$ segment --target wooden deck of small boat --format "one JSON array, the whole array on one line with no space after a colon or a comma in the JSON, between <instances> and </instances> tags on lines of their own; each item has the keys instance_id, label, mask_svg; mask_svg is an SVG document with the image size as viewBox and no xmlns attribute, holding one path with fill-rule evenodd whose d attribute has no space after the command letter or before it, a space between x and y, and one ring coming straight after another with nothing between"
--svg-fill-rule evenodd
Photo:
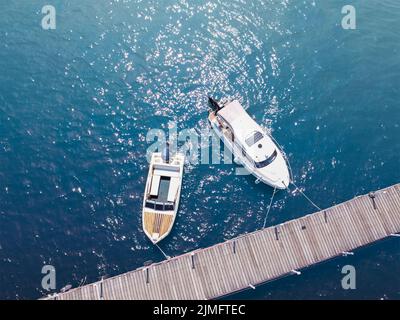
<instances>
[{"instance_id":1,"label":"wooden deck of small boat","mask_svg":"<svg viewBox=\"0 0 400 320\"><path fill-rule=\"evenodd\" d=\"M168 214L164 214L149 212L144 212L144 229L151 235L155 233L158 233L160 238L170 230L172 226L173 220L173 215Z\"/></svg>"},{"instance_id":2,"label":"wooden deck of small boat","mask_svg":"<svg viewBox=\"0 0 400 320\"><path fill-rule=\"evenodd\" d=\"M325 210L242 236L214 246L189 253L117 276L71 290L48 298L64 300L73 299L208 299L217 298L291 274L295 271L343 254L344 253L400 232L400 183L391 187L375 192L375 198L368 195L358 197Z\"/></svg>"}]
</instances>

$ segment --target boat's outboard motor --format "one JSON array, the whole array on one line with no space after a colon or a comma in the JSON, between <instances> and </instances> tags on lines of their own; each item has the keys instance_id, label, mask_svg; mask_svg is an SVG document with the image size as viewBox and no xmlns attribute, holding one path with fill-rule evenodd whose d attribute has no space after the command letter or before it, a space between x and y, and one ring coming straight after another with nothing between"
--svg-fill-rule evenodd
<instances>
[{"instance_id":1,"label":"boat's outboard motor","mask_svg":"<svg viewBox=\"0 0 400 320\"><path fill-rule=\"evenodd\" d=\"M208 100L211 107L213 111L217 112L223 108L219 105L219 104L214 98L210 97L209 98Z\"/></svg>"},{"instance_id":2,"label":"boat's outboard motor","mask_svg":"<svg viewBox=\"0 0 400 320\"><path fill-rule=\"evenodd\" d=\"M163 150L162 154L162 158L165 163L169 163L170 161L170 145L168 141L167 140L165 148Z\"/></svg>"}]
</instances>

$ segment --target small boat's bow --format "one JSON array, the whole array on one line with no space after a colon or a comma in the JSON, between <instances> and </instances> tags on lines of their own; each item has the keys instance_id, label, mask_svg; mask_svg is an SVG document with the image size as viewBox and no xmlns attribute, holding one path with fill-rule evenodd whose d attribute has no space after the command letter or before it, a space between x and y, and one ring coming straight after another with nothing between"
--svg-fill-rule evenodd
<instances>
[{"instance_id":1,"label":"small boat's bow","mask_svg":"<svg viewBox=\"0 0 400 320\"><path fill-rule=\"evenodd\" d=\"M155 244L157 243L166 237L172 228L174 221L174 214L169 214L161 213L146 211L146 209L143 213L144 230L149 239Z\"/></svg>"}]
</instances>

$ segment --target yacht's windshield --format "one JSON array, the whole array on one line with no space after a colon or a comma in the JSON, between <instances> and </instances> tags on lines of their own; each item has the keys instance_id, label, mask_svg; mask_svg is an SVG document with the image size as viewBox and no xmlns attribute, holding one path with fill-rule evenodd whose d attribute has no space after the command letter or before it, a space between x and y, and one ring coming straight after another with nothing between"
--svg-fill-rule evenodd
<instances>
[{"instance_id":1,"label":"yacht's windshield","mask_svg":"<svg viewBox=\"0 0 400 320\"><path fill-rule=\"evenodd\" d=\"M146 201L145 207L151 209L155 209L155 202L153 201Z\"/></svg>"},{"instance_id":2,"label":"yacht's windshield","mask_svg":"<svg viewBox=\"0 0 400 320\"><path fill-rule=\"evenodd\" d=\"M255 166L258 168L263 168L267 166L273 162L276 159L277 155L277 150L274 150L274 151L271 156L268 157L264 160L260 162L255 162Z\"/></svg>"},{"instance_id":3,"label":"yacht's windshield","mask_svg":"<svg viewBox=\"0 0 400 320\"><path fill-rule=\"evenodd\" d=\"M151 209L161 211L173 211L174 209L174 205L172 202L164 203L157 202L149 200L147 200L145 204L145 207Z\"/></svg>"}]
</instances>

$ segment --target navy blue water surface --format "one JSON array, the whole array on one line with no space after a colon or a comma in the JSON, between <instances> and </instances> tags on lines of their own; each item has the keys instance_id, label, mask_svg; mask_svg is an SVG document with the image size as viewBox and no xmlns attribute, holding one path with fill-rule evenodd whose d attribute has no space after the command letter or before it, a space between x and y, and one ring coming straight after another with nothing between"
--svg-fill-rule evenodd
<instances>
[{"instance_id":1,"label":"navy blue water surface","mask_svg":"<svg viewBox=\"0 0 400 320\"><path fill-rule=\"evenodd\" d=\"M76 287L83 281L94 282L104 275L115 275L142 266L146 260L159 261L164 258L142 233L141 216L142 198L148 165L145 156L147 148L146 133L153 128L167 128L168 121L177 121L179 129L190 128L199 131L207 126L207 95L237 97L258 122L270 128L289 156L297 184L321 207L327 207L364 193L400 182L400 2L396 0L351 0L357 11L357 30L343 30L341 8L350 1L248 0L235 1L109 0L36 0L32 1L1 1L0 6L0 299L37 298L46 293L41 289L41 269L44 264L55 265L57 272L57 290L69 283ZM273 189L255 182L253 177L234 175L235 165L191 165L185 176L179 215L172 233L160 246L171 256L220 242L261 227ZM400 243L394 238L356 252L354 257L340 258L305 271L301 277L290 277L232 297L266 299L400 298ZM267 222L272 225L313 212L313 208L292 186L289 192L279 192ZM341 267L352 263L357 269L357 290L347 292L341 288ZM52 4L57 9L57 29L45 31L41 29L42 5Z\"/></svg>"}]
</instances>

